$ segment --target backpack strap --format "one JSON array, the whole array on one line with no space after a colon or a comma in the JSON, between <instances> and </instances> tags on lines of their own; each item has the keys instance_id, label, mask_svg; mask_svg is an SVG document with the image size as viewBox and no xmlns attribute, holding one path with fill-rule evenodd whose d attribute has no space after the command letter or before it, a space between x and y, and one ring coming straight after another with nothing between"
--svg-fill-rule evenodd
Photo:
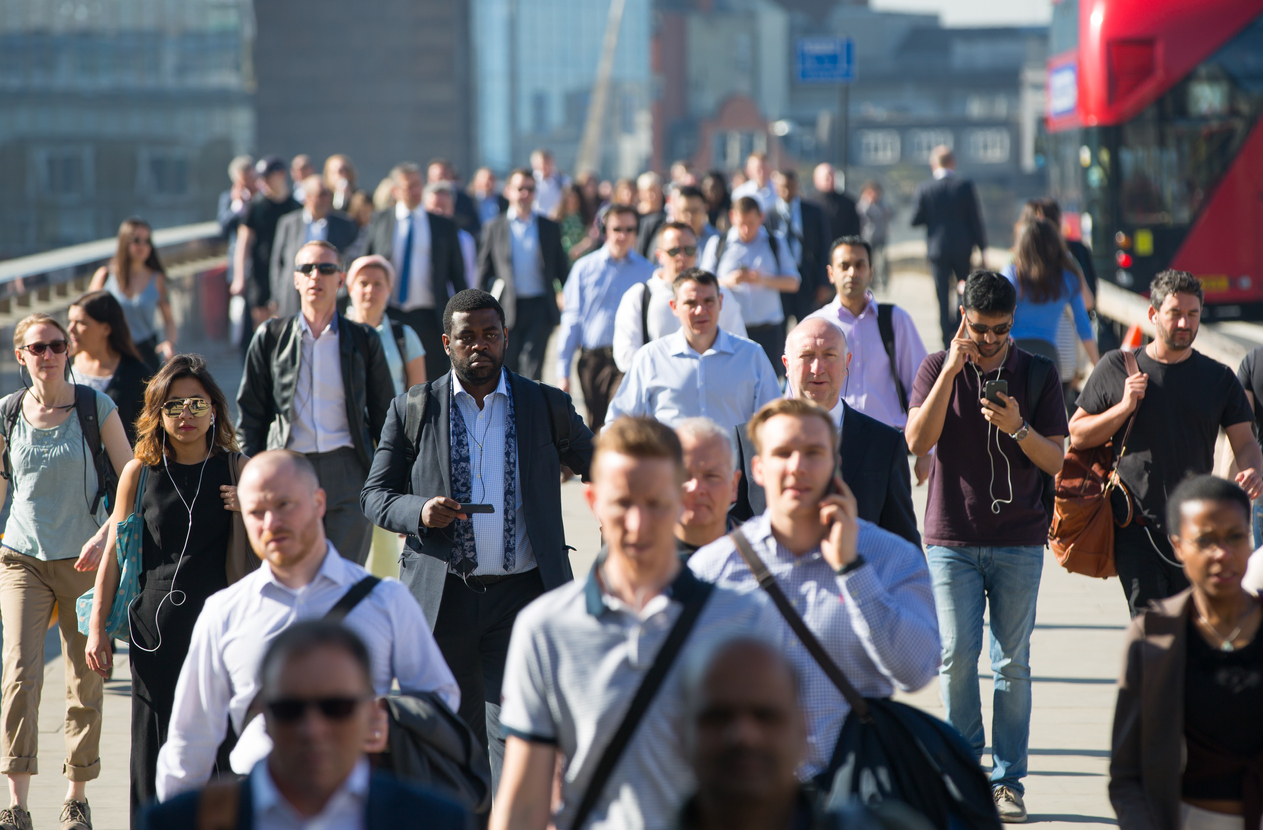
<instances>
[{"instance_id":1,"label":"backpack strap","mask_svg":"<svg viewBox=\"0 0 1263 830\"><path fill-rule=\"evenodd\" d=\"M3 423L5 445L3 453L3 467L0 474L6 481L11 481L12 475L10 453L11 438L17 419L20 415L22 399L26 393L25 388L12 393L0 401L0 417Z\"/></svg>"},{"instance_id":2,"label":"backpack strap","mask_svg":"<svg viewBox=\"0 0 1263 830\"><path fill-rule=\"evenodd\" d=\"M727 242L727 232L719 233L715 257L716 257L716 272L718 272L719 267Z\"/></svg>"},{"instance_id":3,"label":"backpack strap","mask_svg":"<svg viewBox=\"0 0 1263 830\"><path fill-rule=\"evenodd\" d=\"M1037 410L1047 378L1053 367L1052 361L1047 356L1032 353L1027 375L1026 408L1024 416L1028 423Z\"/></svg>"},{"instance_id":4,"label":"backpack strap","mask_svg":"<svg viewBox=\"0 0 1263 830\"><path fill-rule=\"evenodd\" d=\"M778 274L781 270L780 261L780 249L779 242L775 233L768 229L768 236L769 246L774 258L775 264Z\"/></svg>"},{"instance_id":5,"label":"backpack strap","mask_svg":"<svg viewBox=\"0 0 1263 830\"><path fill-rule=\"evenodd\" d=\"M75 407L81 430L92 458L97 475L98 483L97 491L92 503L91 514L96 515L103 498L109 507L112 500L109 492L116 488L116 477L102 443L96 404L96 391L85 385L75 384ZM115 479L112 487L110 479Z\"/></svg>"},{"instance_id":6,"label":"backpack strap","mask_svg":"<svg viewBox=\"0 0 1263 830\"><path fill-rule=\"evenodd\" d=\"M431 382L426 382L412 387L408 390L405 413L405 427L404 432L405 440L404 451L407 467L410 471L419 453L419 446L421 433L426 417L430 393Z\"/></svg>"},{"instance_id":7,"label":"backpack strap","mask_svg":"<svg viewBox=\"0 0 1263 830\"><path fill-rule=\"evenodd\" d=\"M583 827L600 797L618 762L694 626L714 588L713 583L698 581L695 594L685 603L681 614L672 628L636 692L629 707L616 732L602 753L570 826L574 828Z\"/></svg>"},{"instance_id":8,"label":"backpack strap","mask_svg":"<svg viewBox=\"0 0 1263 830\"><path fill-rule=\"evenodd\" d=\"M648 328L649 306L651 298L650 282L646 280L643 287L642 296L641 323L642 321L642 345L648 344L651 339L649 335ZM649 279L654 279L654 276Z\"/></svg>"},{"instance_id":9,"label":"backpack strap","mask_svg":"<svg viewBox=\"0 0 1263 830\"><path fill-rule=\"evenodd\" d=\"M405 327L403 323L392 318L388 318L390 325L393 338L397 346L402 364L407 365Z\"/></svg>"},{"instance_id":10,"label":"backpack strap","mask_svg":"<svg viewBox=\"0 0 1263 830\"><path fill-rule=\"evenodd\" d=\"M887 303L879 303L877 309L878 313L877 320L881 339L890 363L892 376L900 405L903 412L907 414L909 410L909 402L906 390L899 375L896 359L896 344L893 323L893 315L894 305Z\"/></svg>"}]
</instances>

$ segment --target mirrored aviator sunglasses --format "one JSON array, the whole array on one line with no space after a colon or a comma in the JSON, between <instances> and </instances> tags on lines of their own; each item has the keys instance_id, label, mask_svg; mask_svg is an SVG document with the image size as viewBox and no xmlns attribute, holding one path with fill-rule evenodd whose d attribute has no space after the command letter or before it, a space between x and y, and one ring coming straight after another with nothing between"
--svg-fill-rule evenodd
<instances>
[{"instance_id":1,"label":"mirrored aviator sunglasses","mask_svg":"<svg viewBox=\"0 0 1263 830\"><path fill-rule=\"evenodd\" d=\"M201 398L186 398L188 399L166 401L161 408L169 418L178 418L187 406L192 416L200 418L211 411L211 403Z\"/></svg>"}]
</instances>

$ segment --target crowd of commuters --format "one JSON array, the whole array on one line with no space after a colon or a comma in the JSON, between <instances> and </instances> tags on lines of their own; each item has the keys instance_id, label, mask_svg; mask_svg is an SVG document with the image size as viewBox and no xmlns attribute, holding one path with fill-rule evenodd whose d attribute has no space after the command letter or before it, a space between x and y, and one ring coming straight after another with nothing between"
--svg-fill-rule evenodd
<instances>
[{"instance_id":1,"label":"crowd of commuters","mask_svg":"<svg viewBox=\"0 0 1263 830\"><path fill-rule=\"evenodd\" d=\"M852 709L832 670L870 699L941 683L947 721L979 762L990 745L989 783L998 819L1023 822L1031 707L1031 645L1051 510L1047 495L1067 449L1127 443L1110 506L1120 519L1113 550L1132 621L1115 721L1110 793L1123 827L1257 828L1260 814L1261 573L1248 573L1252 524L1263 525L1263 452L1251 428L1263 406L1263 349L1232 371L1194 350L1202 303L1201 284L1185 272L1162 272L1150 288L1155 341L1131 354L1096 350L1091 265L1062 235L1054 201L1029 202L1016 228L1013 264L1000 273L970 263L986 245L976 194L946 147L933 151L932 178L916 191L912 224L926 226L944 349L929 353L907 310L885 300L892 210L875 182L848 196L826 163L812 170L813 197L759 152L732 179L682 163L613 183L564 175L545 149L501 180L484 167L465 185L447 160L398 164L371 194L348 156L234 159L220 207L245 356L236 417L202 357L179 353L166 276L147 223L132 218L120 228L117 252L61 322L36 313L14 329L24 389L1 402L5 490L14 496L0 554L0 615L5 635L0 766L11 789L0 830L29 830L45 626L58 604L67 681L64 829L91 830L86 783L100 775L102 684L124 639L132 675L131 826L388 827L423 813L436 828L926 827L925 818L897 804L822 804L847 760L836 750ZM373 771L373 757L396 751L390 689L451 710L486 769L494 799L489 815ZM562 482L579 475L601 538L566 539ZM994 715L988 734L976 675L985 624L990 628ZM1209 476L1221 427L1234 454L1235 482ZM570 545L599 552L590 573L572 573ZM913 509L913 482L928 489L924 517ZM550 342L558 387L541 383ZM1078 390L1079 347L1093 371ZM587 417L569 399L576 372ZM91 587L79 628L69 612Z\"/></svg>"}]
</instances>

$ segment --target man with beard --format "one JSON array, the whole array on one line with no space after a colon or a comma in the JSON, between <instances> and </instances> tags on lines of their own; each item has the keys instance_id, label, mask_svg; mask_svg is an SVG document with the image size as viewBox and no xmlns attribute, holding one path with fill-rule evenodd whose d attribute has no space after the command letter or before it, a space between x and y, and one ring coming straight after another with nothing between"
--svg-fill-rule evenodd
<instances>
[{"instance_id":1,"label":"man with beard","mask_svg":"<svg viewBox=\"0 0 1263 830\"><path fill-rule=\"evenodd\" d=\"M360 500L365 513L376 525L408 536L400 567L401 580L411 588L461 689L460 715L489 750L494 782L498 782L505 748L500 726L501 685L509 639L518 612L538 596L573 579L563 531L560 489L561 464L586 478L592 455L592 435L575 411L567 395L503 368L506 345L505 314L498 301L487 292L468 288L450 299L443 314L443 344L452 363L451 371L396 398L390 408L379 446Z\"/></svg>"},{"instance_id":2,"label":"man with beard","mask_svg":"<svg viewBox=\"0 0 1263 830\"><path fill-rule=\"evenodd\" d=\"M1263 494L1263 455L1252 434L1252 410L1242 387L1229 368L1193 349L1203 303L1201 283L1188 272L1168 270L1157 275L1150 285L1151 303L1148 315L1159 337L1135 354L1139 372L1128 375L1122 351L1108 352L1096 366L1077 402L1079 407L1070 421L1070 434L1074 447L1097 447L1112 439L1117 452L1130 418L1136 419L1117 469L1139 519L1115 531L1115 562L1133 618L1145 610L1150 601L1174 595L1190 585L1172 550L1165 522L1167 497L1186 476L1212 472L1217 431L1224 428L1238 467L1236 481L1253 500ZM1122 518L1129 509L1121 487L1113 492L1115 515Z\"/></svg>"},{"instance_id":3,"label":"man with beard","mask_svg":"<svg viewBox=\"0 0 1263 830\"><path fill-rule=\"evenodd\" d=\"M942 638L941 685L949 722L965 737L980 760L985 744L977 667L981 647L984 610L989 600L992 668L995 675L991 786L1000 818L1008 823L1026 820L1021 780L1026 774L1031 702L1029 650L1050 517L1043 505L1044 478L1061 470L1067 428L1060 381L1049 361L1018 349L1010 337L1018 292L1006 278L991 271L975 271L966 282L961 321L948 350L929 355L921 365L912 390L906 436L911 452L922 458L933 449L936 456L930 475L924 534ZM1047 370L1035 404L1028 399L1028 375ZM1007 382L1007 394L990 383Z\"/></svg>"}]
</instances>

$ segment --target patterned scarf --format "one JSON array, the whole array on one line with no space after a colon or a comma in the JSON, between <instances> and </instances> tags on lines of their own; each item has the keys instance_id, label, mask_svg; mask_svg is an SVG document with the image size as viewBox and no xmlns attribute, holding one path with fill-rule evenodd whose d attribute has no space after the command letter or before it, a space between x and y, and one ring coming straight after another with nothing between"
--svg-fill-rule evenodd
<instances>
[{"instance_id":1,"label":"patterned scarf","mask_svg":"<svg viewBox=\"0 0 1263 830\"><path fill-rule=\"evenodd\" d=\"M503 510L504 518L503 557L505 573L510 573L515 566L516 548L516 475L518 454L514 403L511 384L506 383L507 410L505 418L505 457ZM455 383L450 403L451 465L452 498L462 504L472 501L472 474L468 432L465 421L455 398ZM478 566L472 515L467 521L456 520L453 526L455 532L451 565L452 570L462 577L474 572ZM484 406L490 405L491 395L484 400Z\"/></svg>"}]
</instances>

